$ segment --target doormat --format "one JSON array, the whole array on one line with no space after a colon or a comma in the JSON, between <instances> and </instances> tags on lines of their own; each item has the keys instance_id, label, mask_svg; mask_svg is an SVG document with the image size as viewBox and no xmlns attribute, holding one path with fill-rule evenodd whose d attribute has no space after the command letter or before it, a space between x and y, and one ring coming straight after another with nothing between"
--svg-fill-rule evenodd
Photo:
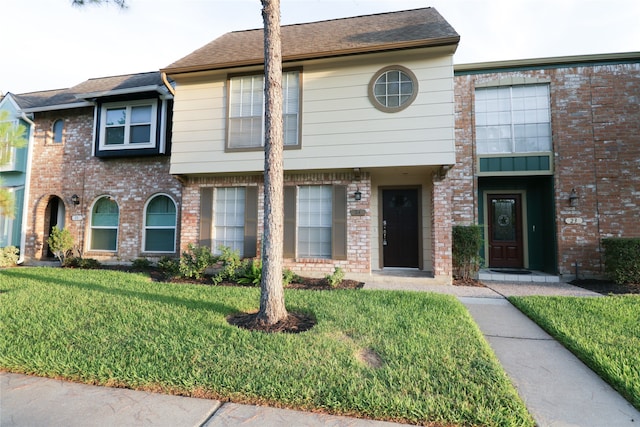
<instances>
[{"instance_id":1,"label":"doormat","mask_svg":"<svg viewBox=\"0 0 640 427\"><path fill-rule=\"evenodd\" d=\"M531 274L531 271L527 270L517 269L490 269L491 272L499 273L504 274L513 274L520 275Z\"/></svg>"}]
</instances>

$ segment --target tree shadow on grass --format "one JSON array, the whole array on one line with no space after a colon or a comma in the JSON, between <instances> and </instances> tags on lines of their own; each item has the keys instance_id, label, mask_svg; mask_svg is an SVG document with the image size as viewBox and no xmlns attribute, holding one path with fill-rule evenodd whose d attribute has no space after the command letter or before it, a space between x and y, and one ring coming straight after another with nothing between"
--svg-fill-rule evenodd
<instances>
[{"instance_id":1,"label":"tree shadow on grass","mask_svg":"<svg viewBox=\"0 0 640 427\"><path fill-rule=\"evenodd\" d=\"M231 314L238 313L239 308L215 302L195 300L190 299L124 289L113 287L109 287L94 283L71 280L63 280L46 276L40 276L37 274L32 274L16 269L12 269L14 270L2 272L8 276L20 279L38 280L44 283L51 284L55 284L85 290L89 290L115 296L135 298L142 300L170 305L181 306L190 309L203 309L219 313L225 317ZM77 270L79 274L84 270Z\"/></svg>"}]
</instances>

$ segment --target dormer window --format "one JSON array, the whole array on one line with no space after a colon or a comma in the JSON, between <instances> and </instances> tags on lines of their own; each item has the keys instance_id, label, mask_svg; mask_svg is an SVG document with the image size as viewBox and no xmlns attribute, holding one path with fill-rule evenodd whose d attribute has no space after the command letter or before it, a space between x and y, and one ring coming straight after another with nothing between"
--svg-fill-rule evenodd
<instances>
[{"instance_id":1,"label":"dormer window","mask_svg":"<svg viewBox=\"0 0 640 427\"><path fill-rule=\"evenodd\" d=\"M99 144L100 150L113 150L151 148L156 146L157 100L143 100L132 102L103 104L101 111L101 122Z\"/></svg>"}]
</instances>

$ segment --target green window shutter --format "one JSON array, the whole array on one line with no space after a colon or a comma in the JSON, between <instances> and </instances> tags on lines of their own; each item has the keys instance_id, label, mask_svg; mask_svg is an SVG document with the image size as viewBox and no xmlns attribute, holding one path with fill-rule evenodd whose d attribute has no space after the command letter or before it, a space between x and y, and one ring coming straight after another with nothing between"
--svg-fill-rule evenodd
<instances>
[{"instance_id":1,"label":"green window shutter","mask_svg":"<svg viewBox=\"0 0 640 427\"><path fill-rule=\"evenodd\" d=\"M347 190L346 186L337 185L333 187L333 213L332 224L332 259L341 260L347 260Z\"/></svg>"},{"instance_id":2,"label":"green window shutter","mask_svg":"<svg viewBox=\"0 0 640 427\"><path fill-rule=\"evenodd\" d=\"M286 258L295 258L296 238L296 186L284 186L284 228L283 251L283 256Z\"/></svg>"},{"instance_id":3,"label":"green window shutter","mask_svg":"<svg viewBox=\"0 0 640 427\"><path fill-rule=\"evenodd\" d=\"M245 215L244 238L244 257L255 257L257 253L257 234L258 212L258 190L256 186L251 186L245 188Z\"/></svg>"},{"instance_id":4,"label":"green window shutter","mask_svg":"<svg viewBox=\"0 0 640 427\"><path fill-rule=\"evenodd\" d=\"M204 187L200 189L200 226L199 245L202 246L212 247L212 226L213 204L213 187Z\"/></svg>"}]
</instances>

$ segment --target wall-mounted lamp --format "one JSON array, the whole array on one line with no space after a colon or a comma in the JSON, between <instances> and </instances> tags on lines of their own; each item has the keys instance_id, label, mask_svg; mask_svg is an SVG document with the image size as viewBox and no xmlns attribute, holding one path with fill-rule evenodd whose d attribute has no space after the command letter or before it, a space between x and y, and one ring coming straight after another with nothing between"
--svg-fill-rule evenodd
<instances>
[{"instance_id":1,"label":"wall-mounted lamp","mask_svg":"<svg viewBox=\"0 0 640 427\"><path fill-rule=\"evenodd\" d=\"M79 205L80 203L80 199L78 195L77 194L73 194L75 195L72 195L71 200L74 205Z\"/></svg>"},{"instance_id":2,"label":"wall-mounted lamp","mask_svg":"<svg viewBox=\"0 0 640 427\"><path fill-rule=\"evenodd\" d=\"M356 201L360 201L362 197L362 193L359 191L359 187L354 194L354 198Z\"/></svg>"},{"instance_id":3,"label":"wall-mounted lamp","mask_svg":"<svg viewBox=\"0 0 640 427\"><path fill-rule=\"evenodd\" d=\"M570 206L574 207L577 206L578 201L579 197L577 193L575 188L573 188L569 196L569 200Z\"/></svg>"}]
</instances>

